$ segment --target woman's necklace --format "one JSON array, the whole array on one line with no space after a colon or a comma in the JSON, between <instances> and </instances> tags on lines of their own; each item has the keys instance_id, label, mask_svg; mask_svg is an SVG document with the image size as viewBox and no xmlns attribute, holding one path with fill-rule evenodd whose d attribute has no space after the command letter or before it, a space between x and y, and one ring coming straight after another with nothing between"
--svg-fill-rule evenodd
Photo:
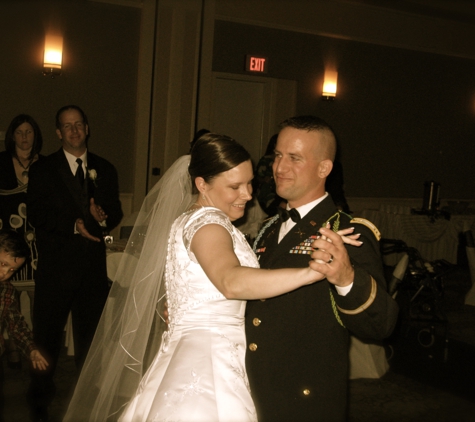
<instances>
[{"instance_id":1,"label":"woman's necklace","mask_svg":"<svg viewBox=\"0 0 475 422\"><path fill-rule=\"evenodd\" d=\"M25 178L29 177L28 176L28 172L29 168L30 167L32 163L34 158L29 159L27 166L24 166L20 159L15 154L15 157L20 166L25 170L22 172L22 176Z\"/></svg>"}]
</instances>

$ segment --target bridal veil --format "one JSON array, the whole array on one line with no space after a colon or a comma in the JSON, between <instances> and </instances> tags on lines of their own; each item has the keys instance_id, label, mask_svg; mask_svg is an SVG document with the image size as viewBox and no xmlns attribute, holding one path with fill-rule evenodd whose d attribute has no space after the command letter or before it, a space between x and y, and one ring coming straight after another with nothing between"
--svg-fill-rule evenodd
<instances>
[{"instance_id":1,"label":"bridal veil","mask_svg":"<svg viewBox=\"0 0 475 422\"><path fill-rule=\"evenodd\" d=\"M114 421L119 417L122 409L135 392L149 364L159 349L163 332L166 328L163 318L165 289L164 276L169 234L173 221L189 207L193 201L190 178L188 172L190 155L179 158L152 189L145 199L126 247L98 327L67 412L64 421L75 421L79 419L85 421Z\"/></svg>"}]
</instances>

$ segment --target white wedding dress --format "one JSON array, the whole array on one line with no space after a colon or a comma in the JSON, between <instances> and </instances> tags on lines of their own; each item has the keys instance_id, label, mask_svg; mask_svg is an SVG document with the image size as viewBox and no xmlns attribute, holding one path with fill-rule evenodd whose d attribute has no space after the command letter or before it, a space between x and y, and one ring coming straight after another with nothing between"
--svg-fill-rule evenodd
<instances>
[{"instance_id":1,"label":"white wedding dress","mask_svg":"<svg viewBox=\"0 0 475 422\"><path fill-rule=\"evenodd\" d=\"M257 421L255 409L250 393L245 364L246 342L244 328L244 315L246 302L242 300L227 300L216 288L207 277L190 250L190 243L197 230L207 224L219 224L228 230L232 238L236 255L243 266L258 267L257 259L241 232L237 230L223 212L215 208L206 207L195 211L189 211L177 218L172 227L169 240L166 273L166 283L169 318L169 330L164 333L160 350L142 379L135 395L128 404L119 420L125 422L137 421L228 422ZM210 251L219 260L220 250Z\"/></svg>"}]
</instances>

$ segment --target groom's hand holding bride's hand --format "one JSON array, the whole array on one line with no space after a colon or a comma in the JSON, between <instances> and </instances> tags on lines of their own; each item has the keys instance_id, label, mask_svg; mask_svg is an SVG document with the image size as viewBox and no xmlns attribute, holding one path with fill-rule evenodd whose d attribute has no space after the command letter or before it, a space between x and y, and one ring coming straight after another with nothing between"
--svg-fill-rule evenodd
<instances>
[{"instance_id":1,"label":"groom's hand holding bride's hand","mask_svg":"<svg viewBox=\"0 0 475 422\"><path fill-rule=\"evenodd\" d=\"M321 236L312 243L314 250L311 255L312 259L309 264L310 268L324 275L329 282L337 286L344 287L350 285L354 279L354 270L344 243L356 246L361 246L362 242L358 240L359 234L352 235L353 228L341 230L335 233L328 226L320 229Z\"/></svg>"}]
</instances>

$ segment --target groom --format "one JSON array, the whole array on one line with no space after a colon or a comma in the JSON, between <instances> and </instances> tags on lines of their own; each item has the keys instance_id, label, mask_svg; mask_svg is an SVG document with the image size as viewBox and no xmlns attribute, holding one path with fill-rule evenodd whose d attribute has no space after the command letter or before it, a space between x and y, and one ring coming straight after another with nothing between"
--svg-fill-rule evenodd
<instances>
[{"instance_id":1,"label":"groom","mask_svg":"<svg viewBox=\"0 0 475 422\"><path fill-rule=\"evenodd\" d=\"M109 291L106 268L106 258L103 234L110 231L118 225L123 215L119 198L117 171L113 165L104 159L88 151L87 144L89 127L86 115L79 106L70 105L60 108L56 115L56 132L63 146L58 151L31 166L27 197L28 217L36 230L38 253L38 261L33 318L34 340L50 362L49 370L44 375L33 371L28 396L32 420L48 420L47 407L53 399L55 392L53 377L61 346L64 327L71 311L76 365L79 370L85 359Z\"/></svg>"},{"instance_id":2,"label":"groom","mask_svg":"<svg viewBox=\"0 0 475 422\"><path fill-rule=\"evenodd\" d=\"M262 268L307 267L311 258L319 259L310 266L327 276L325 280L272 299L248 301L246 313L246 333L248 348L246 355L246 364L251 390L260 422L295 421L345 421L347 414L348 349L350 332L365 339L383 339L391 333L397 318L397 306L387 292L379 250L376 228L365 220L357 220L337 210L331 198L325 191L325 181L331 170L336 150L336 140L333 132L326 122L312 115L290 118L283 123L277 140L273 170L278 195L288 201L288 209L295 209L299 212L283 213L267 220L257 238L254 246ZM355 226L355 233L360 233L361 247L346 246L334 231ZM316 240L320 233L331 241ZM321 248L313 253L311 246Z\"/></svg>"}]
</instances>

